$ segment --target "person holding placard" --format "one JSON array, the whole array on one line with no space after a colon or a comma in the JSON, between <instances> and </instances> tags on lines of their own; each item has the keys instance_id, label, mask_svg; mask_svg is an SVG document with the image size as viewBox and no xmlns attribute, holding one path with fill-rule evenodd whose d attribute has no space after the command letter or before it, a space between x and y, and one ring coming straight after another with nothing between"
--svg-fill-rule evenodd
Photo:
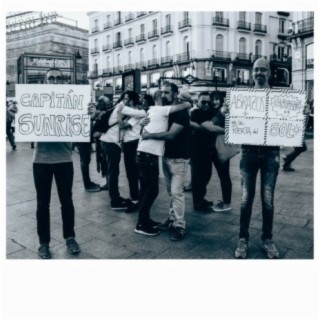
<instances>
[{"instance_id":1,"label":"person holding placard","mask_svg":"<svg viewBox=\"0 0 320 320\"><path fill-rule=\"evenodd\" d=\"M37 196L37 209L36 213L37 223L37 229L40 245L38 252L39 257L43 259L51 259L51 253L49 249L50 237L50 206L52 182L54 176L56 184L61 207L63 234L69 253L73 255L80 253L80 248L75 239L74 222L75 212L72 197L72 189L74 172L72 158L72 146L71 142L37 142L35 148L33 162L33 172L34 180ZM61 71L55 68L51 68L47 73L46 77L47 83L54 84L62 84L63 78Z\"/></svg>"},{"instance_id":2,"label":"person holding placard","mask_svg":"<svg viewBox=\"0 0 320 320\"><path fill-rule=\"evenodd\" d=\"M243 145L241 155L240 166L242 181L242 194L240 220L240 231L238 245L235 251L235 258L247 258L249 235L249 227L251 218L253 201L255 196L256 180L258 172L260 171L261 181L262 220L262 246L269 258L279 258L279 252L272 240L272 236L274 209L274 194L279 168L279 163L280 159L278 146L265 146ZM253 77L255 84L254 89L265 89L269 88L268 82L270 75L270 66L268 61L263 58L258 58L253 65Z\"/></svg>"}]
</instances>

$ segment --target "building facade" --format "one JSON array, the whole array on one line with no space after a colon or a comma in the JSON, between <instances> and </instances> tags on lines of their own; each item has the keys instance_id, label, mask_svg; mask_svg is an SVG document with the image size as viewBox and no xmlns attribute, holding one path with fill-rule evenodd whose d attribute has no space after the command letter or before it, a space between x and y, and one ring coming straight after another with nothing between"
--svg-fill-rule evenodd
<instances>
[{"instance_id":1,"label":"building facade","mask_svg":"<svg viewBox=\"0 0 320 320\"><path fill-rule=\"evenodd\" d=\"M35 67L33 73L29 78L24 77L26 83L42 83L45 75L43 69L53 67L56 61L69 61L69 66L72 71L67 72L65 76L68 82L82 83L87 82L88 62L88 31L74 26L55 13L33 12L23 12L7 16L6 23L7 30L6 31L7 40L6 55L6 78L7 96L11 97L15 96L15 85L18 81L18 73L23 75L21 59L25 60L22 56L29 56L28 63L23 64L31 70L31 64ZM20 63L18 61L21 56Z\"/></svg>"},{"instance_id":2,"label":"building facade","mask_svg":"<svg viewBox=\"0 0 320 320\"><path fill-rule=\"evenodd\" d=\"M306 90L308 102L312 101L314 98L314 12L293 12L292 17L293 22L288 38L291 42L292 46L293 59L292 70L292 84L293 88L301 90Z\"/></svg>"},{"instance_id":3,"label":"building facade","mask_svg":"<svg viewBox=\"0 0 320 320\"><path fill-rule=\"evenodd\" d=\"M89 73L93 89L113 86L116 94L122 87L122 73L135 69L141 69L141 82L142 90L150 91L159 85L159 78L163 79L172 77L181 78L191 75L199 80L192 82L191 89L201 86L212 87L219 90L226 90L232 86L253 86L252 67L255 60L260 57L270 59L274 86L291 86L291 44L287 41L288 31L291 24L291 16L289 12L159 12L142 11L138 12L125 12L88 12L90 29L89 42Z\"/></svg>"}]
</instances>

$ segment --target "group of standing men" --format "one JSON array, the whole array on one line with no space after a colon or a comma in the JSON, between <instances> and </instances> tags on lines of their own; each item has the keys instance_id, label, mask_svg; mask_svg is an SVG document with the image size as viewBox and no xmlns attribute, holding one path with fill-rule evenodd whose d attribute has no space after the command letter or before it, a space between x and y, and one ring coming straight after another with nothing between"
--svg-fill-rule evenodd
<instances>
[{"instance_id":1,"label":"group of standing men","mask_svg":"<svg viewBox=\"0 0 320 320\"><path fill-rule=\"evenodd\" d=\"M153 103L149 103L148 109L137 107L139 99L136 93L127 91L121 97L108 118L108 130L96 136L103 142L107 157L107 177L111 208L129 210L126 212L139 211L135 233L151 236L159 234L159 230L171 229L171 240L178 241L184 238L186 230L184 185L190 157L192 172L193 204L196 210L226 211L231 209L231 198L232 186L229 171L229 162L220 163L213 147L212 131L215 135L224 134L224 117L228 112L228 106L224 104L221 109L221 99L213 96L206 92L199 94L197 106L190 111L193 101L188 93L179 93L177 85L165 82L161 90L155 91ZM34 176L37 193L37 218L40 243L39 254L40 258L50 258L49 243L50 239L49 210L52 176L56 179L62 212L64 236L70 253L75 255L81 250L75 240L74 225L74 210L72 200L72 185L73 169L71 159L71 147L66 143L38 143L35 150L34 165ZM279 167L279 147L242 145L240 166L242 183L242 191L239 240L235 252L235 258L247 258L249 236L249 228L255 192L257 174L260 169L261 179L262 223L262 245L269 258L279 258L279 252L272 240L272 236L274 208L273 199ZM150 212L159 191L159 157L162 157L162 166L170 201L168 219L162 223L152 220ZM268 81L270 74L269 62L264 59L257 59L253 67L253 77L256 89L269 88ZM205 199L207 185L211 176L213 162L220 179L223 201L215 205L210 201ZM120 196L118 184L120 158L123 149L124 159L131 199L125 199ZM89 181L86 188L93 190L96 186ZM212 101L215 108L211 108Z\"/></svg>"}]
</instances>

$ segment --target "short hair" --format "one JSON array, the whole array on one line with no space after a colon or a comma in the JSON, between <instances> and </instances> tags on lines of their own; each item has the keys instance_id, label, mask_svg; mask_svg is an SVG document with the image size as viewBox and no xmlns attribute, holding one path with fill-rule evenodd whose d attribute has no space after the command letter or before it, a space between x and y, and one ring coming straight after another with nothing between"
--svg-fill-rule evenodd
<instances>
[{"instance_id":1,"label":"short hair","mask_svg":"<svg viewBox=\"0 0 320 320\"><path fill-rule=\"evenodd\" d=\"M99 97L98 100L99 101L101 101L105 103L105 104L109 104L110 102L109 98L103 95Z\"/></svg>"},{"instance_id":2,"label":"short hair","mask_svg":"<svg viewBox=\"0 0 320 320\"><path fill-rule=\"evenodd\" d=\"M155 104L154 101L153 97L150 95L145 93L142 97L143 100L144 98L147 102L149 106L153 106Z\"/></svg>"},{"instance_id":3,"label":"short hair","mask_svg":"<svg viewBox=\"0 0 320 320\"><path fill-rule=\"evenodd\" d=\"M123 92L117 102L118 103L119 103L123 100L125 95L127 94L129 98L129 100L131 100L133 101L133 105L136 106L140 104L140 99L139 94L134 91L130 90L127 90Z\"/></svg>"},{"instance_id":4,"label":"short hair","mask_svg":"<svg viewBox=\"0 0 320 320\"><path fill-rule=\"evenodd\" d=\"M178 95L179 91L178 86L174 83L170 82L166 82L162 85L164 86L168 86L171 87L171 91L173 94L177 93Z\"/></svg>"},{"instance_id":5,"label":"short hair","mask_svg":"<svg viewBox=\"0 0 320 320\"><path fill-rule=\"evenodd\" d=\"M210 96L211 101L212 99L212 97L208 91L203 91L199 93L198 98L199 100L201 96Z\"/></svg>"},{"instance_id":6,"label":"short hair","mask_svg":"<svg viewBox=\"0 0 320 320\"><path fill-rule=\"evenodd\" d=\"M59 69L55 67L50 68L48 71L47 69L46 76L49 72L53 71L57 71L60 72L61 76L63 77L62 71Z\"/></svg>"}]
</instances>

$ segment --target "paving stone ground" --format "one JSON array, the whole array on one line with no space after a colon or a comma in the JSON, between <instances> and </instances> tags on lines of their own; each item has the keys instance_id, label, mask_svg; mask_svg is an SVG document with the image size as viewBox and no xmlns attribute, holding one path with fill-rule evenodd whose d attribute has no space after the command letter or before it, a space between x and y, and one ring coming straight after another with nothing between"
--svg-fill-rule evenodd
<instances>
[{"instance_id":1,"label":"paving stone ground","mask_svg":"<svg viewBox=\"0 0 320 320\"><path fill-rule=\"evenodd\" d=\"M204 214L193 210L191 192L186 192L186 210L187 232L184 240L180 242L171 242L169 233L165 231L155 238L134 234L138 213L127 214L122 211L114 211L110 208L108 192L88 193L84 190L81 177L79 155L75 152L73 156L75 172L73 191L73 197L75 209L75 219L76 237L81 247L81 253L75 257L68 255L62 233L62 227L59 202L55 185L53 187L51 205L51 250L53 259L233 259L235 247L238 239L241 190L239 165L240 155L231 160L231 176L233 184L232 211L227 213L216 213ZM300 155L293 164L295 172L279 172L275 195L274 240L280 250L280 259L314 259L313 202L313 135L307 134L308 151ZM30 143L17 143L17 151L12 151L7 141L6 154L7 160L6 237L6 259L37 259L38 238L36 231L36 194L33 181L32 168L33 151L30 147ZM261 215L260 182L258 178L250 230L249 259L267 259L261 247ZM152 209L152 219L159 221L166 220L169 200L165 187L163 175L161 174L159 195ZM220 183L214 169L208 188L207 199L215 201L221 199ZM120 191L122 196L128 197L128 186L124 168L121 163ZM93 181L104 184L105 180L96 172L95 155L92 152L91 176ZM282 148L281 155L286 154L291 148Z\"/></svg>"}]
</instances>

